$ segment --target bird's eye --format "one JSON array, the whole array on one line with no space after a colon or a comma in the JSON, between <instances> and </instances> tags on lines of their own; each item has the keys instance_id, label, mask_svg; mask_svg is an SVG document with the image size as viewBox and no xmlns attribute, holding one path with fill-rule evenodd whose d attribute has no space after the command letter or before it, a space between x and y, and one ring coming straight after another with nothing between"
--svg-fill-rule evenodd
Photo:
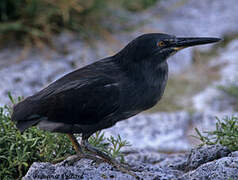
<instances>
[{"instance_id":1,"label":"bird's eye","mask_svg":"<svg viewBox=\"0 0 238 180\"><path fill-rule=\"evenodd\" d=\"M159 41L161 42L158 42L158 46L162 47L166 45L165 44L163 41Z\"/></svg>"}]
</instances>

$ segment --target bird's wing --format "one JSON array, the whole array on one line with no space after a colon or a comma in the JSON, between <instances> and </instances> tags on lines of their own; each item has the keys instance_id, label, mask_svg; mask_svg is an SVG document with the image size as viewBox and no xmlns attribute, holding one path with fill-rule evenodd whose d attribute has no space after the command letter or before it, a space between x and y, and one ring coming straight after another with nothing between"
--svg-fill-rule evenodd
<instances>
[{"instance_id":1,"label":"bird's wing","mask_svg":"<svg viewBox=\"0 0 238 180\"><path fill-rule=\"evenodd\" d=\"M40 115L48 118L48 121L60 122L70 124L90 125L97 123L113 113L119 108L120 104L120 99L119 97L120 93L118 84L114 80L109 77L103 76L96 76L98 77L80 79L68 82L62 85L61 83L53 84L47 88L42 91L31 97L31 100L36 102L40 105L38 106Z\"/></svg>"}]
</instances>

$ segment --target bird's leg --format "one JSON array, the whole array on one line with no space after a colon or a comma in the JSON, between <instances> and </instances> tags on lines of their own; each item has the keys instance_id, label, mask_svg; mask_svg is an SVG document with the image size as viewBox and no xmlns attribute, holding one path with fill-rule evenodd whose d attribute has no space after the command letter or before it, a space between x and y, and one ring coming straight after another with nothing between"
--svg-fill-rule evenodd
<instances>
[{"instance_id":1,"label":"bird's leg","mask_svg":"<svg viewBox=\"0 0 238 180\"><path fill-rule=\"evenodd\" d=\"M76 138L73 134L67 134L67 135L72 143L73 146L77 154L72 156L70 156L67 158L65 163L72 165L72 164L81 159L84 158L90 159L96 162L103 162L103 160L94 156L90 154L88 154L84 152L83 151Z\"/></svg>"},{"instance_id":2,"label":"bird's leg","mask_svg":"<svg viewBox=\"0 0 238 180\"><path fill-rule=\"evenodd\" d=\"M77 154L84 154L81 147L76 138L73 134L67 134L68 137L72 143L73 146Z\"/></svg>"},{"instance_id":3,"label":"bird's leg","mask_svg":"<svg viewBox=\"0 0 238 180\"><path fill-rule=\"evenodd\" d=\"M131 169L128 167L126 167L118 162L117 161L106 154L100 151L96 148L91 146L88 141L88 138L84 138L83 136L81 144L83 148L84 148L88 151L95 155L100 157L106 162L114 166L119 170L122 172L129 174L137 178L139 177L128 169Z\"/></svg>"}]
</instances>

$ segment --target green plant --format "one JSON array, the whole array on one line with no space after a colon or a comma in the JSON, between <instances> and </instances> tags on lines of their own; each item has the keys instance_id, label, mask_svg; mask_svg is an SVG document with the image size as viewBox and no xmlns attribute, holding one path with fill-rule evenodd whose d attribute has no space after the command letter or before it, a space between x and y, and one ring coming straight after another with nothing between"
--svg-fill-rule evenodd
<instances>
[{"instance_id":1,"label":"green plant","mask_svg":"<svg viewBox=\"0 0 238 180\"><path fill-rule=\"evenodd\" d=\"M69 141L66 136L62 134L52 133L41 131L36 128L31 128L27 130L22 134L17 130L14 123L10 119L11 108L9 106L0 107L0 163L0 179L15 179L21 177L25 174L32 163L36 161L52 161L60 157L71 154L75 154Z\"/></svg>"},{"instance_id":2,"label":"green plant","mask_svg":"<svg viewBox=\"0 0 238 180\"><path fill-rule=\"evenodd\" d=\"M124 162L124 155L121 151L122 148L125 147L130 146L130 144L128 141L124 140L123 141L120 135L118 135L117 138L115 138L112 136L108 137L110 138L105 138L104 133L103 133L100 131L99 131L94 134L96 135L91 136L89 139L90 144L91 144L95 147L109 155L113 158L115 158L119 157L121 162Z\"/></svg>"},{"instance_id":3,"label":"green plant","mask_svg":"<svg viewBox=\"0 0 238 180\"><path fill-rule=\"evenodd\" d=\"M4 107L0 107L0 170L0 179L12 179L21 178L27 171L33 162L56 162L61 159L62 160L67 156L75 154L75 152L67 136L63 134L57 133L52 133L40 130L35 127L29 128L22 134L18 131L13 122L11 121L10 116L12 112L12 107L5 105ZM122 147L128 145L128 141L123 141L119 135L117 139L110 137L110 139L105 138L103 133L98 132L88 140L92 143L92 145L99 148L103 151L109 155L113 157L121 157L123 160L123 155L120 151ZM16 102L13 97L9 93L9 98L13 104ZM19 96L18 101L23 100Z\"/></svg>"},{"instance_id":4,"label":"green plant","mask_svg":"<svg viewBox=\"0 0 238 180\"><path fill-rule=\"evenodd\" d=\"M227 87L225 86L218 86L218 89L222 90L224 92L229 95L233 97L238 98L238 86L236 85L231 85Z\"/></svg>"},{"instance_id":5,"label":"green plant","mask_svg":"<svg viewBox=\"0 0 238 180\"><path fill-rule=\"evenodd\" d=\"M207 132L203 132L207 135L203 135L196 127L195 130L198 136L197 138L198 138L202 141L202 145L206 144L209 145L220 144L227 147L231 150L233 151L237 151L238 149L238 118L237 116L233 116L229 117L228 116L220 120L219 118L215 118L217 119L216 128L216 130Z\"/></svg>"}]
</instances>

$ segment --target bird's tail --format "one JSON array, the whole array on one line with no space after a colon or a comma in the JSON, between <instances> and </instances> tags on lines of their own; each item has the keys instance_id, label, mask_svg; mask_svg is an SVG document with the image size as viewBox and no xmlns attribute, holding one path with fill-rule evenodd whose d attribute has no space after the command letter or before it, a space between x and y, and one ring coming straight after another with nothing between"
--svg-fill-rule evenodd
<instances>
[{"instance_id":1,"label":"bird's tail","mask_svg":"<svg viewBox=\"0 0 238 180\"><path fill-rule=\"evenodd\" d=\"M16 127L22 132L26 129L37 124L40 120L40 116L35 113L34 110L38 108L36 108L37 104L27 98L27 99L24 100L13 106L13 112L11 116L11 120L15 122L16 122Z\"/></svg>"}]
</instances>

